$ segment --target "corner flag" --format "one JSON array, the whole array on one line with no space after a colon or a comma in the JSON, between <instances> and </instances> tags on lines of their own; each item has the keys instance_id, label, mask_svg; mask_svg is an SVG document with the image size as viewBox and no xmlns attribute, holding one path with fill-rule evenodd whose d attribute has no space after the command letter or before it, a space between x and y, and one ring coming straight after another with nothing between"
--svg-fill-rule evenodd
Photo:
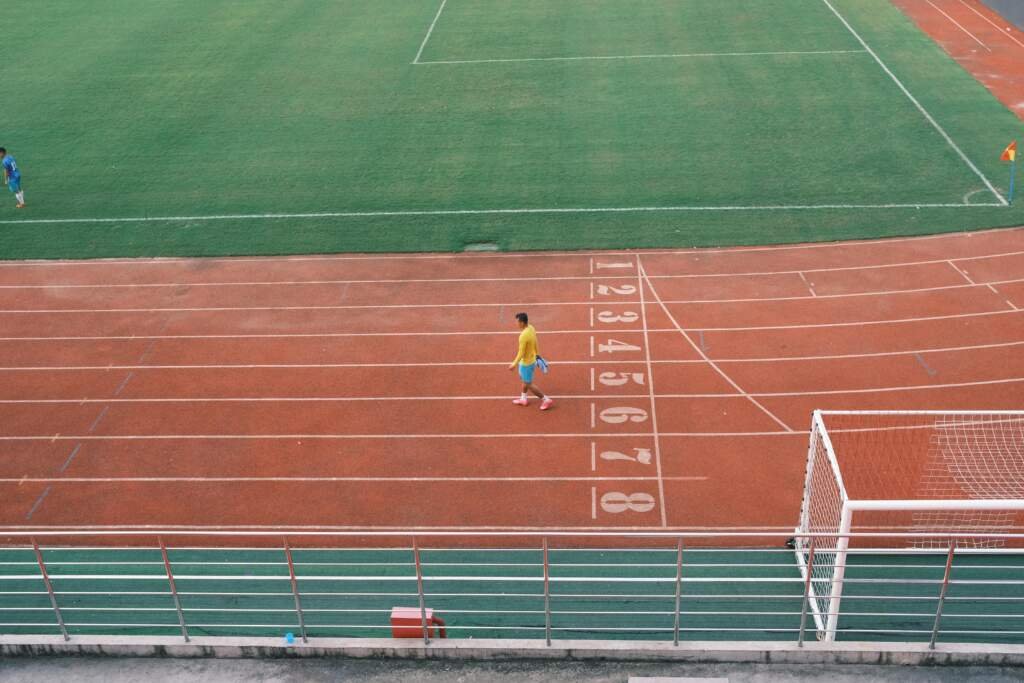
<instances>
[{"instance_id":1,"label":"corner flag","mask_svg":"<svg viewBox=\"0 0 1024 683\"><path fill-rule=\"evenodd\" d=\"M1011 142L1003 152L999 160L1006 161L1015 161L1016 154L1017 148L1017 140Z\"/></svg>"},{"instance_id":2,"label":"corner flag","mask_svg":"<svg viewBox=\"0 0 1024 683\"><path fill-rule=\"evenodd\" d=\"M1011 162L1010 173L1009 189L1008 196L1008 203L1012 205L1013 201L1014 190L1016 171L1016 161L1017 141L1013 140L1003 152L1000 158L1003 161L1007 161Z\"/></svg>"}]
</instances>

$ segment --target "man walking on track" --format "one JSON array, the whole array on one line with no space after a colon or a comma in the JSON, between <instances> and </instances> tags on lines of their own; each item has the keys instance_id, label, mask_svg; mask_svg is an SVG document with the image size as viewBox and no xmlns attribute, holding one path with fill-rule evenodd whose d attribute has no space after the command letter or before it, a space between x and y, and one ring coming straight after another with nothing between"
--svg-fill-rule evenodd
<instances>
[{"instance_id":1,"label":"man walking on track","mask_svg":"<svg viewBox=\"0 0 1024 683\"><path fill-rule=\"evenodd\" d=\"M518 353L515 359L509 367L509 370L514 370L518 365L519 375L523 383L521 397L513 401L516 405L524 406L528 405L528 392L541 399L540 410L547 411L553 404L553 400L533 384L533 376L538 364L538 346L535 328L529 324L527 314L524 312L515 314L518 326L521 331L518 344Z\"/></svg>"}]
</instances>

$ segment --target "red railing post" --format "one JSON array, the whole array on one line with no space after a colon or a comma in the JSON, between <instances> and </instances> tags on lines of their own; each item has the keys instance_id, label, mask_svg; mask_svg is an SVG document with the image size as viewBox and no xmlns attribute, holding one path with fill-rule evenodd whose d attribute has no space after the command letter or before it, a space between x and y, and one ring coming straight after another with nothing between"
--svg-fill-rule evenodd
<instances>
[{"instance_id":1,"label":"red railing post","mask_svg":"<svg viewBox=\"0 0 1024 683\"><path fill-rule=\"evenodd\" d=\"M176 587L176 583L173 574L166 547L161 537L158 536L158 541L160 548L163 561L167 575L181 630L185 641L189 642L190 640L179 596Z\"/></svg>"},{"instance_id":2,"label":"red railing post","mask_svg":"<svg viewBox=\"0 0 1024 683\"><path fill-rule=\"evenodd\" d=\"M37 561L41 571L43 580L47 589L51 605L55 613L58 625L65 641L71 640L63 619L61 611L57 602L50 578L37 542L34 537L30 538Z\"/></svg>"},{"instance_id":3,"label":"red railing post","mask_svg":"<svg viewBox=\"0 0 1024 683\"><path fill-rule=\"evenodd\" d=\"M287 538L284 538L284 546L289 572L290 581L294 597L300 628L301 636L304 643L308 643L307 629L305 624L300 595L298 589L292 554Z\"/></svg>"}]
</instances>

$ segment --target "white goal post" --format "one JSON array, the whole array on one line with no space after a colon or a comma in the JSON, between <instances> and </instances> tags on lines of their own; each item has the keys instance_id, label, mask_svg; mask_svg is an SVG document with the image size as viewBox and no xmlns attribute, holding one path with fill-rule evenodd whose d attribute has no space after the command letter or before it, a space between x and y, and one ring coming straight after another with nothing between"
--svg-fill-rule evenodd
<instances>
[{"instance_id":1,"label":"white goal post","mask_svg":"<svg viewBox=\"0 0 1024 683\"><path fill-rule=\"evenodd\" d=\"M1024 411L819 411L813 413L802 503L794 543L798 565L808 587L810 608L820 640L835 640L853 532L855 548L878 552L937 551L955 543L958 548L1006 549L1006 541L994 537L1024 528ZM904 537L886 539L885 533L900 533Z\"/></svg>"}]
</instances>

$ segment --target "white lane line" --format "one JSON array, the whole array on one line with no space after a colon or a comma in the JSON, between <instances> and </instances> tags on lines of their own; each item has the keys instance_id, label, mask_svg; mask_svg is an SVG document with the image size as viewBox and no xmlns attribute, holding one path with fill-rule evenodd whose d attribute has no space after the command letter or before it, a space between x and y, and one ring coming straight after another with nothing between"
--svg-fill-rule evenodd
<instances>
[{"instance_id":1,"label":"white lane line","mask_svg":"<svg viewBox=\"0 0 1024 683\"><path fill-rule=\"evenodd\" d=\"M637 276L637 283L640 302L641 316L643 325L645 357L647 373L647 381L651 415L651 427L654 435L653 439L654 445L656 471L660 504L660 517L662 527L667 527L667 516L665 491L661 457L660 438L657 417L657 403L655 391L649 334L648 329L644 288L643 270L639 254L636 258Z\"/></svg>"},{"instance_id":2,"label":"white lane line","mask_svg":"<svg viewBox=\"0 0 1024 683\"><path fill-rule=\"evenodd\" d=\"M989 52L993 51L987 45L946 12L943 10L930 0L924 0L928 4L947 19L964 33Z\"/></svg>"},{"instance_id":3,"label":"white lane line","mask_svg":"<svg viewBox=\"0 0 1024 683\"><path fill-rule=\"evenodd\" d=\"M445 7L447 0L442 0L439 8L425 36L413 61L412 64L420 64L420 59L425 48Z\"/></svg>"},{"instance_id":4,"label":"white lane line","mask_svg":"<svg viewBox=\"0 0 1024 683\"><path fill-rule=\"evenodd\" d=\"M433 278L292 280L201 282L65 284L59 283L33 284L0 284L0 289L45 289L162 288L235 286L268 286L370 284L455 283L592 280L592 276L538 276L532 277ZM907 267L1011 257L1024 255L1024 250L947 258L887 263L771 271L747 271L647 275L652 280L715 278L787 275L802 273L825 273ZM731 253L796 250L830 247L840 249L835 243L757 248L735 248ZM0 261L0 267L23 266L94 265L94 260L73 262L18 262ZM644 251L641 256L676 256L727 252L719 249L701 249L688 251ZM143 261L138 264L171 264L197 262L201 260L181 261L167 259L158 261ZM608 275L601 275L601 280L631 280L633 276ZM540 257L559 255L568 258L579 254L560 254L556 252L537 252ZM637 252L606 252L606 256L632 256ZM940 237L951 239L948 234L918 238L902 238L908 240L936 239ZM99 260L101 264L133 265L137 263ZM846 244L850 247L874 244L873 240ZM273 262L277 259L240 259L235 261ZM202 263L233 262L223 259L202 259ZM451 259L476 258L476 255L438 257ZM519 254L492 255L519 259ZM307 259L312 261L325 260L331 257ZM893 242L900 242L901 238L892 238Z\"/></svg>"},{"instance_id":5,"label":"white lane line","mask_svg":"<svg viewBox=\"0 0 1024 683\"><path fill-rule=\"evenodd\" d=\"M298 477L231 477L227 476L195 477L167 477L97 477L31 478L23 479L27 483L160 483L181 482L186 483L239 482L300 482L433 482L437 483L452 482L538 482L542 483L608 481L655 481L657 477L631 476L609 477L588 476L546 477L369 477L320 476ZM703 476L665 477L674 481L706 481L709 477ZM16 483L22 480L15 478L0 478L0 484Z\"/></svg>"},{"instance_id":6,"label":"white lane line","mask_svg":"<svg viewBox=\"0 0 1024 683\"><path fill-rule=\"evenodd\" d=\"M155 339L174 340L217 339L260 339L315 338L415 337L482 336L507 335L507 331L463 331L459 332L360 332L338 333L287 333L241 334L171 335L95 335L40 337L29 336L15 337L0 337L0 341L55 341L90 340L94 341ZM692 332L732 332L778 330L796 330L887 325L986 317L1016 313L1009 310L999 310L969 313L881 320L870 320L835 323L816 323L756 326L716 327L687 327ZM591 329L579 330L545 330L545 335L562 334L593 334ZM678 328L650 329L649 333L678 333ZM641 334L642 330L625 330L618 334Z\"/></svg>"},{"instance_id":7,"label":"white lane line","mask_svg":"<svg viewBox=\"0 0 1024 683\"><path fill-rule=\"evenodd\" d=\"M187 307L175 308L91 308L0 309L0 314L16 314L20 315L43 314L153 313L160 312L181 313L263 311L350 310L453 308L559 307L590 306L590 327L594 326L594 302L586 301L556 301L497 303L486 302L478 303L371 304L345 305L232 306ZM811 294L803 295L751 298L665 300L666 304L684 305L707 304L761 303L818 299L822 300L873 297L889 297L982 287L992 285L1024 283L1024 278L996 281L989 283L974 283L951 262L951 265L970 282L964 284L944 285L911 289L856 292L817 295L805 278L801 275ZM631 328L626 331L640 332L640 328Z\"/></svg>"},{"instance_id":8,"label":"white lane line","mask_svg":"<svg viewBox=\"0 0 1024 683\"><path fill-rule=\"evenodd\" d=\"M115 435L36 435L20 436L0 435L0 441L47 441L51 442L80 440L95 441L208 440L212 441L233 440L371 440L488 439L549 438L589 439L595 438L592 432L580 433L517 433L495 434L271 434L267 435L235 434ZM751 431L747 432L663 432L662 437L730 437L792 435L797 432L773 431ZM654 435L649 432L601 434L601 439L640 438L649 438Z\"/></svg>"},{"instance_id":9,"label":"white lane line","mask_svg":"<svg viewBox=\"0 0 1024 683\"><path fill-rule=\"evenodd\" d=\"M998 203L899 203L877 204L839 204L777 205L665 206L530 208L472 209L403 210L358 212L350 211L299 213L236 214L163 216L104 218L0 219L0 225L106 224L227 221L288 220L335 218L366 218L432 216L541 215L604 214L632 213L725 212L848 210L872 210L969 209L1003 207L1008 205L1004 198L992 188L993 193L1002 201ZM992 186L985 177L979 175L987 185Z\"/></svg>"},{"instance_id":10,"label":"white lane line","mask_svg":"<svg viewBox=\"0 0 1024 683\"><path fill-rule=\"evenodd\" d=\"M931 115L881 59L829 0L821 0L825 4L857 40L871 55L876 62L917 109L970 169L984 184L997 199L1000 206L1005 207L1009 205L1005 197L998 191L981 171L968 157L938 122Z\"/></svg>"},{"instance_id":11,"label":"white lane line","mask_svg":"<svg viewBox=\"0 0 1024 683\"><path fill-rule=\"evenodd\" d=\"M326 403L432 401L507 401L507 395L482 396L371 396L307 397L167 397L111 399L65 398L41 399L0 399L0 405L69 405L108 404L243 403ZM912 391L928 389L959 388L1024 382L1024 376L998 379L939 384L916 385L781 392L745 392L677 393L655 394L654 399L740 399L814 396L822 395ZM563 400L591 400L591 422L596 428L596 400L634 400L651 398L651 394L625 394L598 396L588 395L563 395Z\"/></svg>"},{"instance_id":12,"label":"white lane line","mask_svg":"<svg viewBox=\"0 0 1024 683\"><path fill-rule=\"evenodd\" d=\"M977 283L971 279L965 270L958 266L956 264L953 260L948 260L949 265L961 276L966 280L969 285L976 285Z\"/></svg>"},{"instance_id":13,"label":"white lane line","mask_svg":"<svg viewBox=\"0 0 1024 683\"><path fill-rule=\"evenodd\" d=\"M662 301L652 283L646 277L646 273L638 255L637 260L638 266L655 300L679 332L688 343L707 363L713 369L740 395L745 398L787 431L793 431L788 425L748 393L714 362L707 355L704 351L679 324L667 307Z\"/></svg>"},{"instance_id":14,"label":"white lane line","mask_svg":"<svg viewBox=\"0 0 1024 683\"><path fill-rule=\"evenodd\" d=\"M962 4L998 30L999 32L1007 37L1022 48L1024 48L1024 43L1019 40L1010 33L1011 29L1008 27L1001 27L995 23L989 18L969 4L963 0L959 0Z\"/></svg>"},{"instance_id":15,"label":"white lane line","mask_svg":"<svg viewBox=\"0 0 1024 683\"><path fill-rule=\"evenodd\" d=\"M418 61L413 63L419 65L455 65L507 63L542 62L608 61L666 59L774 56L803 56L857 54L866 54L866 50L820 50L816 51L775 51L708 53L680 53L592 56L513 58L446 60Z\"/></svg>"},{"instance_id":16,"label":"white lane line","mask_svg":"<svg viewBox=\"0 0 1024 683\"><path fill-rule=\"evenodd\" d=\"M70 372L128 370L315 370L342 368L408 368L463 367L474 366L499 368L507 365L505 360L480 361L468 360L434 362L343 362L319 364L249 364L157 366L18 366L0 367L0 372ZM716 358L715 362L733 362L738 365L744 362L780 362L869 358L897 355L912 355L916 353L938 353L962 351L973 351L995 348L1005 348L1024 345L1024 340L989 344L973 344L965 346L934 346L896 351L877 351L865 353L828 353L820 355L786 355L780 356ZM559 358L558 366L596 366L644 365L647 360L576 360ZM675 358L660 360L655 358L650 361L655 365L703 365L704 361L698 358L683 359ZM675 330L667 330L662 334L675 333Z\"/></svg>"},{"instance_id":17,"label":"white lane line","mask_svg":"<svg viewBox=\"0 0 1024 683\"><path fill-rule=\"evenodd\" d=\"M119 258L76 260L15 260L0 261L0 268L42 269L48 267L109 266L113 265L136 266L170 266L193 263L222 263L226 264L292 262L385 261L410 261L439 260L456 262L486 259L510 260L548 258L567 259L599 256L634 256L635 250L582 250L569 252L564 251L485 253L406 253L276 256L183 257ZM827 249L847 250L865 246L944 240L958 242L975 236L991 234L1010 235L1024 233L1023 228L993 228L973 232L929 234L903 237L890 237L840 242L822 242L739 247L693 247L686 249L644 250L642 255L684 255L705 254L779 252Z\"/></svg>"},{"instance_id":18,"label":"white lane line","mask_svg":"<svg viewBox=\"0 0 1024 683\"><path fill-rule=\"evenodd\" d=\"M390 536L408 536L409 531L436 531L445 536L473 536L482 531L492 530L496 533L549 532L557 536L569 532L574 536L622 535L664 537L666 533L681 531L707 532L708 537L726 537L732 532L754 532L779 535L792 532L792 528L782 527L719 526L713 527L685 526L673 527L668 531L652 530L650 526L610 526L606 527L584 526L499 526L491 525L469 526L398 526L376 525L367 526L319 525L81 525L5 525L4 529L39 531L40 535L54 536L69 531L79 531L88 535L101 535L120 530L130 531L135 535L152 535L154 530L165 530L169 533L194 531L206 534L219 530L224 536L242 532L238 530L293 530L297 532L304 530L325 530L320 534L314 532L308 535L330 535L334 533L357 535L361 532L376 530L389 530L394 533L383 532ZM654 550L633 550L630 552L665 552ZM102 546L91 549L108 550L110 546ZM207 550L207 546L194 548L179 548ZM727 530L726 533L714 533L719 530ZM74 550L85 549L75 545ZM267 550L256 547L251 550Z\"/></svg>"}]
</instances>

